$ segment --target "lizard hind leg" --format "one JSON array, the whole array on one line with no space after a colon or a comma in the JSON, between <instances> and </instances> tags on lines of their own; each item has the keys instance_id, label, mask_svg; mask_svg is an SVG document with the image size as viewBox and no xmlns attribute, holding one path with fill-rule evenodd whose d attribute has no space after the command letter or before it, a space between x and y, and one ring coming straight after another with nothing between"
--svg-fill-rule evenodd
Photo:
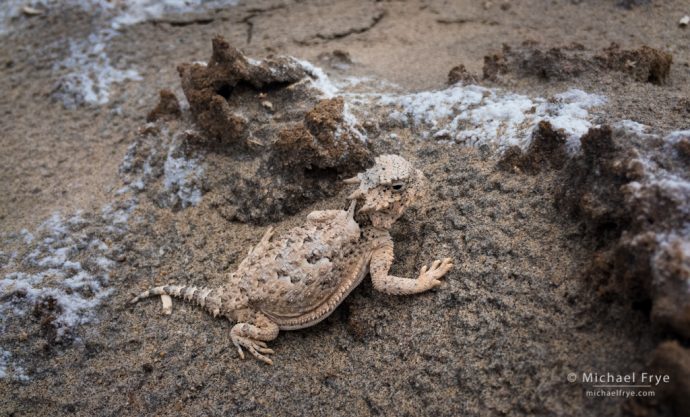
<instances>
[{"instance_id":1,"label":"lizard hind leg","mask_svg":"<svg viewBox=\"0 0 690 417\"><path fill-rule=\"evenodd\" d=\"M231 339L238 351L240 357L244 358L243 348L247 349L254 357L269 365L273 364L272 360L265 355L274 353L273 349L268 348L265 342L270 341L276 338L279 332L279 328L277 324L273 322L260 312L254 315L253 323L245 322L241 322L234 325L231 330Z\"/></svg>"}]
</instances>

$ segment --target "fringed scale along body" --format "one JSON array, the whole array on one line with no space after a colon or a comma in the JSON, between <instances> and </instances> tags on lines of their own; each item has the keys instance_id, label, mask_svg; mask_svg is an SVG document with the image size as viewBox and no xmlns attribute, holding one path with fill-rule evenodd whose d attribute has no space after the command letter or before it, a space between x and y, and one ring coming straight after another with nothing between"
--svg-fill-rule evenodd
<instances>
[{"instance_id":1,"label":"fringed scale along body","mask_svg":"<svg viewBox=\"0 0 690 417\"><path fill-rule=\"evenodd\" d=\"M221 308L221 298L218 290L204 287L199 288L179 285L166 285L150 289L140 294L129 302L133 304L142 299L158 295L167 295L172 297L181 298L187 301L191 301L204 308L208 311L215 317L220 314Z\"/></svg>"}]
</instances>

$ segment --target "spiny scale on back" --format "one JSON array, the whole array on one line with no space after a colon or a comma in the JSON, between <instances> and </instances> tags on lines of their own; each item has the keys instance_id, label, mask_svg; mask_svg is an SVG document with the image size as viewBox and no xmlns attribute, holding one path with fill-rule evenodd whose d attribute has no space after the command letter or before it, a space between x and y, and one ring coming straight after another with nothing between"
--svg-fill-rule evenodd
<instances>
[{"instance_id":1,"label":"spiny scale on back","mask_svg":"<svg viewBox=\"0 0 690 417\"><path fill-rule=\"evenodd\" d=\"M351 184L359 184L359 188L350 195L351 203L348 210L325 210L310 213L304 226L293 228L282 236L274 239L271 227L242 262L223 288L212 289L169 285L153 288L134 298L132 303L153 295L161 295L164 302L164 312L169 314L171 310L170 295L195 302L216 316L222 315L238 323L231 329L231 338L243 358L243 347L265 363L273 363L266 355L274 352L264 343L277 337L279 330L292 330L311 326L328 317L370 271L375 289L397 295L420 293L441 284L439 280L452 266L450 258L434 262L430 268L423 267L417 280L387 275L393 260L393 243L388 230L410 204L426 196L428 184L424 175L401 157L394 155L384 155L377 158L374 167L345 182ZM362 230L353 217L358 200L365 200L358 213L368 216L369 222Z\"/></svg>"},{"instance_id":2,"label":"spiny scale on back","mask_svg":"<svg viewBox=\"0 0 690 417\"><path fill-rule=\"evenodd\" d=\"M354 221L355 202L352 202L349 211L335 210L313 212L308 216L306 225L294 228L281 238L272 240L265 244L260 243L239 266L236 273L240 278L239 286L250 297L253 307L258 308L264 313L277 319L281 317L290 318L304 314L326 301L336 290L344 275L348 273L352 265L352 256L356 251L360 235L359 225ZM281 320L276 320L280 326Z\"/></svg>"}]
</instances>

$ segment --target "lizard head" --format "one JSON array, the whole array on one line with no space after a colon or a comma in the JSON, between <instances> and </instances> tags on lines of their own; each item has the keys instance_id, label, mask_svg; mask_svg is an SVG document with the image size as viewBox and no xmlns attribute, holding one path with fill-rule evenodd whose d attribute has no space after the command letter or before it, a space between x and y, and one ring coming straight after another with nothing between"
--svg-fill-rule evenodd
<instances>
[{"instance_id":1,"label":"lizard head","mask_svg":"<svg viewBox=\"0 0 690 417\"><path fill-rule=\"evenodd\" d=\"M388 229L404 213L405 209L427 194L428 190L428 183L423 173L415 168L402 157L395 155L383 155L376 158L374 166L352 178L344 181L349 184L358 184L359 186L348 198L352 200L364 200L359 213L368 215L372 223L376 227Z\"/></svg>"}]
</instances>

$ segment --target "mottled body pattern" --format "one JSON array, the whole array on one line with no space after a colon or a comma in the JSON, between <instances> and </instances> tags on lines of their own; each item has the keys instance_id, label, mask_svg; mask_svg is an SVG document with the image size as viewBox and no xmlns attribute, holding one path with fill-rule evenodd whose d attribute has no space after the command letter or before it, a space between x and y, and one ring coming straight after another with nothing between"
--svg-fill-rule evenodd
<instances>
[{"instance_id":1,"label":"mottled body pattern","mask_svg":"<svg viewBox=\"0 0 690 417\"><path fill-rule=\"evenodd\" d=\"M435 261L430 268L423 267L417 279L400 278L387 274L393 262L393 242L388 231L409 205L426 196L428 184L424 175L401 157L394 155L386 155L376 158L375 166L345 182L360 185L348 198L352 201L348 210L331 210L310 212L304 226L293 228L282 236L274 238L272 228L268 230L231 276L226 286L213 289L170 285L153 288L134 298L132 303L153 295L162 295L165 313L171 313L170 295L195 302L205 308L215 316L222 315L236 323L231 330L231 338L242 358L245 349L264 362L273 363L266 355L274 352L264 343L275 338L280 330L292 330L311 326L328 317L369 272L375 288L384 293L402 295L422 292L441 284L439 280L452 266L451 260ZM363 202L359 212L365 219L362 226L354 219L357 202Z\"/></svg>"}]
</instances>

